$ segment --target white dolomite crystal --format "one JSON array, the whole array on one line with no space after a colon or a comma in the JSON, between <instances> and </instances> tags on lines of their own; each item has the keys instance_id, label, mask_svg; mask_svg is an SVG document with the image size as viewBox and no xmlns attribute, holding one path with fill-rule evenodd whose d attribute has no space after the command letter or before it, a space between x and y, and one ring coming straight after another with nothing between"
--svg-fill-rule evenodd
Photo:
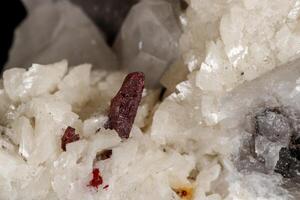
<instances>
[{"instance_id":1,"label":"white dolomite crystal","mask_svg":"<svg viewBox=\"0 0 300 200\"><path fill-rule=\"evenodd\" d=\"M52 65L40 65L34 64L28 71L21 69L9 69L4 74L4 86L2 90L1 112L0 161L0 185L0 199L16 200L69 199L139 199L178 199L172 187L182 187L187 185L191 187L187 177L195 165L195 158L189 155L183 155L174 150L165 151L147 135L143 135L139 127L146 129L149 125L150 115L157 98L157 92L149 89L144 93L134 126L129 139L121 143L121 138L112 130L105 130L104 125L107 121L107 115L105 109L108 109L109 102L119 89L125 74L100 71L91 71L91 65L85 64L68 68L66 60ZM61 137L68 126L73 127L81 140L67 144L65 152L61 148ZM92 178L93 168L99 168L103 182L97 189L89 185ZM107 149L112 149L111 158L104 160L98 160L98 154ZM98 109L94 98L101 104L104 109ZM102 78L95 79L94 76L103 74ZM151 191L157 192L146 196ZM11 73L18 70L18 74Z\"/></svg>"},{"instance_id":2,"label":"white dolomite crystal","mask_svg":"<svg viewBox=\"0 0 300 200\"><path fill-rule=\"evenodd\" d=\"M181 45L187 66L194 65L191 69L196 69L200 68L197 84L201 89L209 91L217 92L231 89L245 81L252 80L270 70L294 57L299 53L300 47L299 42L300 34L297 28L299 21L298 17L299 9L299 3L297 0L287 1L271 0L253 1L245 0L231 1L227 3L221 0L205 1L207 0L191 0L190 5L185 16L186 25L184 27L184 33L181 39Z\"/></svg>"},{"instance_id":3,"label":"white dolomite crystal","mask_svg":"<svg viewBox=\"0 0 300 200\"><path fill-rule=\"evenodd\" d=\"M291 127L277 117L282 114L274 110L271 118L263 115L264 124L260 124L261 128L258 133L253 133L253 118L267 108L273 109L279 107L293 127L297 130L299 108L297 99L299 79L299 60L291 66L282 64L297 57L300 49L299 43L300 35L297 29L299 21L298 16L299 1L232 1L228 2L220 1L191 0L186 13L181 16L184 30L180 43L185 63L190 72L186 81L180 83L174 93L164 100L160 105L154 116L151 132L151 137L156 141L165 146L171 146L179 151L197 156L198 180L202 171L212 168L214 162L220 162L223 167L218 177L211 184L207 193L201 184L196 186L196 194L203 199L295 199L299 198L297 186L288 188L286 182L291 182L288 178L281 178L288 175L283 173L297 174L300 166L294 158L280 161L295 165L295 169L286 168L284 172L278 173L282 167L279 161L282 148L286 148L291 143L289 136ZM256 155L251 155L244 161L244 153L250 153L249 145L243 144L251 141L252 134L257 134L254 142ZM273 140L269 132L274 133L274 129L279 136ZM280 68L276 72L264 75L276 67ZM279 138L282 128L284 137ZM260 164L257 160L263 159L264 164ZM292 184L296 186L297 179ZM250 83L245 85L245 81Z\"/></svg>"}]
</instances>

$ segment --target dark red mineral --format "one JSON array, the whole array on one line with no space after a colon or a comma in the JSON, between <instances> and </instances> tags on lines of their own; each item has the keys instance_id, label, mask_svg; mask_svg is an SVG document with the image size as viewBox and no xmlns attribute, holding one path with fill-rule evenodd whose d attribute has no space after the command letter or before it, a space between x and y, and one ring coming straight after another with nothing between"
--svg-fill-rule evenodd
<instances>
[{"instance_id":1,"label":"dark red mineral","mask_svg":"<svg viewBox=\"0 0 300 200\"><path fill-rule=\"evenodd\" d=\"M92 179L90 181L88 186L91 186L95 188L98 188L100 184L101 185L103 182L103 180L101 176L100 170L98 168L94 168L92 173L93 175Z\"/></svg>"},{"instance_id":2,"label":"dark red mineral","mask_svg":"<svg viewBox=\"0 0 300 200\"><path fill-rule=\"evenodd\" d=\"M61 149L62 147L63 151L66 151L66 145L69 143L71 143L79 140L80 138L78 134L75 134L75 129L69 126L65 131L64 134L61 139Z\"/></svg>"},{"instance_id":3,"label":"dark red mineral","mask_svg":"<svg viewBox=\"0 0 300 200\"><path fill-rule=\"evenodd\" d=\"M139 104L141 100L144 87L145 75L141 72L134 72L127 75L119 91L116 95L111 101L110 109L108 115L109 119L105 125L105 128L110 129L114 129L118 133L121 138L128 138L133 124L135 119Z\"/></svg>"}]
</instances>

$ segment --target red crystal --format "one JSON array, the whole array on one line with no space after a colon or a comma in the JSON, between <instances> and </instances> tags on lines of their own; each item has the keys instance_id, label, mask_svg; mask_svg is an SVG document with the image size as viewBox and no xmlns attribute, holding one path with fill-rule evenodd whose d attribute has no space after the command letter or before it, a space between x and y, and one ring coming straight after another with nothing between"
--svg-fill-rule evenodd
<instances>
[{"instance_id":1,"label":"red crystal","mask_svg":"<svg viewBox=\"0 0 300 200\"><path fill-rule=\"evenodd\" d=\"M141 100L144 87L145 75L141 72L134 72L127 75L120 89L114 98L112 99L108 116L109 117L108 121L105 125L105 128L114 129L118 133L121 138L128 138L134 122L138 108L139 104Z\"/></svg>"},{"instance_id":2,"label":"red crystal","mask_svg":"<svg viewBox=\"0 0 300 200\"><path fill-rule=\"evenodd\" d=\"M69 143L71 143L79 140L80 138L78 134L75 134L75 129L69 126L65 131L64 134L61 139L61 149L62 147L63 151L66 151L66 145Z\"/></svg>"},{"instance_id":3,"label":"red crystal","mask_svg":"<svg viewBox=\"0 0 300 200\"><path fill-rule=\"evenodd\" d=\"M97 188L103 183L103 180L101 176L100 171L98 168L93 169L93 173L92 171L93 177L91 181L90 179L89 186L91 186Z\"/></svg>"}]
</instances>

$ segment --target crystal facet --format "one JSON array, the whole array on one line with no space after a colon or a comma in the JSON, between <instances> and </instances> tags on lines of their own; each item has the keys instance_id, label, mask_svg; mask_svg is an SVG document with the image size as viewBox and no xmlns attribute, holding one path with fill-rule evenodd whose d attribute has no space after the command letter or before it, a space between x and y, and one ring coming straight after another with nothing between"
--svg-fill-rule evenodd
<instances>
[{"instance_id":1,"label":"crystal facet","mask_svg":"<svg viewBox=\"0 0 300 200\"><path fill-rule=\"evenodd\" d=\"M163 0L155 0L153 1L143 0L133 7L126 18L115 44L114 47L117 53L121 59L122 65L130 71L141 71L147 74L146 81L146 85L153 86L158 86L160 77L168 66L178 55L178 42L181 30L171 3Z\"/></svg>"}]
</instances>

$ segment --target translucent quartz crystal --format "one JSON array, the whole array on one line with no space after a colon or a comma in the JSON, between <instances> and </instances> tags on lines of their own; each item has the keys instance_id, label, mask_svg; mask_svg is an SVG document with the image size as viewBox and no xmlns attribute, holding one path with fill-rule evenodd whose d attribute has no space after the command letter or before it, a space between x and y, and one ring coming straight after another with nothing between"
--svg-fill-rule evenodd
<instances>
[{"instance_id":1,"label":"translucent quartz crystal","mask_svg":"<svg viewBox=\"0 0 300 200\"><path fill-rule=\"evenodd\" d=\"M25 2L30 11L26 20L18 28L15 33L15 39L9 55L9 61L5 64L6 68L19 67L30 67L32 63L46 64L56 62L63 59L68 59L68 62L72 65L77 65L84 62L88 62L99 68L106 69L116 69L118 66L116 58L111 49L108 48L102 35L90 19L86 16L81 9L67 1L41 1L29 0Z\"/></svg>"},{"instance_id":2,"label":"translucent quartz crystal","mask_svg":"<svg viewBox=\"0 0 300 200\"><path fill-rule=\"evenodd\" d=\"M129 71L143 71L146 75L146 83L150 86L156 86L159 84L159 80L162 74L168 66L178 55L178 41L181 31L174 11L171 3L163 0L155 0L151 1L147 0L143 0L132 8L124 22L115 44L114 47L121 60L122 66L129 69Z\"/></svg>"}]
</instances>

